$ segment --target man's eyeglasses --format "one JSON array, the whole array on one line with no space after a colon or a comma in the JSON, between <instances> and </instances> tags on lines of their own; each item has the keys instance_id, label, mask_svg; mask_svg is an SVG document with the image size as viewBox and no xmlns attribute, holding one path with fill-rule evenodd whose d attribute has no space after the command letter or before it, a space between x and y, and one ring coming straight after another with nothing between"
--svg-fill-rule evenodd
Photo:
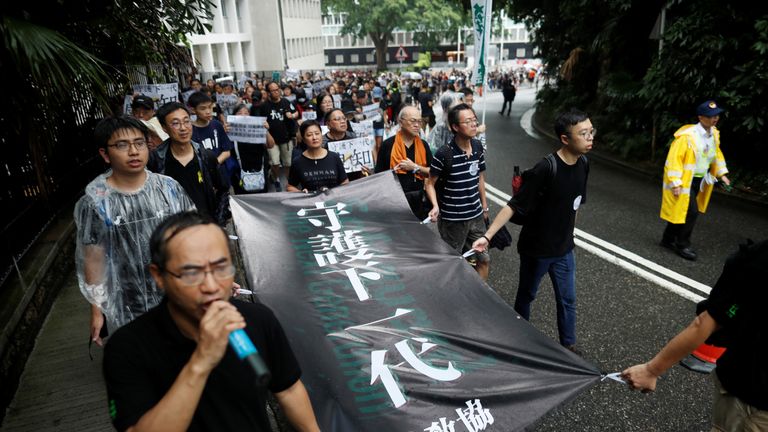
<instances>
[{"instance_id":1,"label":"man's eyeglasses","mask_svg":"<svg viewBox=\"0 0 768 432\"><path fill-rule=\"evenodd\" d=\"M180 121L176 120L170 123L170 127L174 129L174 130L178 130L182 128L182 127L187 128L191 127L192 121L188 118L183 121Z\"/></svg>"},{"instance_id":2,"label":"man's eyeglasses","mask_svg":"<svg viewBox=\"0 0 768 432\"><path fill-rule=\"evenodd\" d=\"M108 144L107 147L112 147L121 152L127 152L132 145L137 151L141 151L147 147L147 141L144 139L138 139L131 142L129 141L119 141L113 144Z\"/></svg>"},{"instance_id":3,"label":"man's eyeglasses","mask_svg":"<svg viewBox=\"0 0 768 432\"><path fill-rule=\"evenodd\" d=\"M409 123L413 125L418 124L419 124L423 121L421 119L415 118L410 119L404 118L402 120L407 123Z\"/></svg>"},{"instance_id":4,"label":"man's eyeglasses","mask_svg":"<svg viewBox=\"0 0 768 432\"><path fill-rule=\"evenodd\" d=\"M589 130L584 130L577 133L576 135L577 135L584 139L590 138L594 138L597 132L597 129L593 128Z\"/></svg>"},{"instance_id":5,"label":"man's eyeglasses","mask_svg":"<svg viewBox=\"0 0 768 432\"><path fill-rule=\"evenodd\" d=\"M200 285L205 279L208 273L210 273L218 280L224 280L234 276L236 270L233 264L228 264L224 265L218 265L210 270L196 269L188 269L184 270L179 274L174 273L166 269L165 272L179 279L183 285L190 286Z\"/></svg>"},{"instance_id":6,"label":"man's eyeglasses","mask_svg":"<svg viewBox=\"0 0 768 432\"><path fill-rule=\"evenodd\" d=\"M476 119L470 119L459 123L464 125L467 126L475 126L479 125L479 121Z\"/></svg>"}]
</instances>

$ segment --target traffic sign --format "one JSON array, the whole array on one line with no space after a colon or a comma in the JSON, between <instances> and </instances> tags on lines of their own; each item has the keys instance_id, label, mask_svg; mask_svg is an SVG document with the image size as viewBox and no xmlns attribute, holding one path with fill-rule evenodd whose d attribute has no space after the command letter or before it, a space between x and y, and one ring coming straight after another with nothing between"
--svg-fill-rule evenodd
<instances>
[{"instance_id":1,"label":"traffic sign","mask_svg":"<svg viewBox=\"0 0 768 432\"><path fill-rule=\"evenodd\" d=\"M408 55L404 49L402 45L401 44L395 56L395 59L401 62L407 59Z\"/></svg>"}]
</instances>

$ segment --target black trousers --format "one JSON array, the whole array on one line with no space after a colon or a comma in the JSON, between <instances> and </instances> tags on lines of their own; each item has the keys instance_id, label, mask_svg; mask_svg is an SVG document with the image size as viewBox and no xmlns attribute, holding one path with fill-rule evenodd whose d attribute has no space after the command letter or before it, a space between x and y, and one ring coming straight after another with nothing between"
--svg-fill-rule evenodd
<instances>
[{"instance_id":1,"label":"black trousers","mask_svg":"<svg viewBox=\"0 0 768 432\"><path fill-rule=\"evenodd\" d=\"M511 112L512 103L514 99L514 97L509 97L505 96L501 112L501 114L504 114L505 108L507 111L508 116Z\"/></svg>"},{"instance_id":2,"label":"black trousers","mask_svg":"<svg viewBox=\"0 0 768 432\"><path fill-rule=\"evenodd\" d=\"M692 181L690 194L689 205L687 210L685 222L682 224L673 224L668 222L663 235L663 241L669 243L673 244L680 248L685 248L691 246L691 237L699 213L696 198L699 192L702 180L700 177L694 177Z\"/></svg>"}]
</instances>

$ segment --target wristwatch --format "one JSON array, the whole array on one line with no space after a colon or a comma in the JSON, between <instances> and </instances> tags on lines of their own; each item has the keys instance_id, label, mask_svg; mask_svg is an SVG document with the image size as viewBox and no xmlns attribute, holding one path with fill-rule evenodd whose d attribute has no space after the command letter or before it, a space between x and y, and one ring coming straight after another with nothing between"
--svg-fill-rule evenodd
<instances>
[{"instance_id":1,"label":"wristwatch","mask_svg":"<svg viewBox=\"0 0 768 432\"><path fill-rule=\"evenodd\" d=\"M419 168L418 166L413 170L412 171L413 174L417 174L420 170L420 166Z\"/></svg>"}]
</instances>

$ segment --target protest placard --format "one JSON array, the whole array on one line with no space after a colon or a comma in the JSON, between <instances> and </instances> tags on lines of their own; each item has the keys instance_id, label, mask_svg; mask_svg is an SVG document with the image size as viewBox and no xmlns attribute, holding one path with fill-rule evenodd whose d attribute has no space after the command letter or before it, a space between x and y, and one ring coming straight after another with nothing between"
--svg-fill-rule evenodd
<instances>
[{"instance_id":1,"label":"protest placard","mask_svg":"<svg viewBox=\"0 0 768 432\"><path fill-rule=\"evenodd\" d=\"M225 115L229 115L233 114L233 109L237 104L238 100L238 96L235 94L222 94L217 96L216 101L222 111Z\"/></svg>"},{"instance_id":2,"label":"protest placard","mask_svg":"<svg viewBox=\"0 0 768 432\"><path fill-rule=\"evenodd\" d=\"M182 92L182 97L185 104L188 104L189 98L192 94L196 92L196 90L189 90L183 93Z\"/></svg>"},{"instance_id":3,"label":"protest placard","mask_svg":"<svg viewBox=\"0 0 768 432\"><path fill-rule=\"evenodd\" d=\"M367 119L374 121L381 121L380 106L377 102L373 104L365 105L363 108L363 113Z\"/></svg>"},{"instance_id":4,"label":"protest placard","mask_svg":"<svg viewBox=\"0 0 768 432\"><path fill-rule=\"evenodd\" d=\"M265 144L267 131L264 126L266 122L266 117L240 116L229 115L227 118L229 129L228 136L233 141L248 143Z\"/></svg>"},{"instance_id":5,"label":"protest placard","mask_svg":"<svg viewBox=\"0 0 768 432\"><path fill-rule=\"evenodd\" d=\"M373 136L373 120L364 120L359 122L351 122L350 124L354 133L359 137Z\"/></svg>"},{"instance_id":6,"label":"protest placard","mask_svg":"<svg viewBox=\"0 0 768 432\"><path fill-rule=\"evenodd\" d=\"M141 94L152 98L155 103L155 109L159 108L166 103L171 102L178 102L178 83L167 83L165 84L141 84L133 85L132 87L135 93Z\"/></svg>"},{"instance_id":7,"label":"protest placard","mask_svg":"<svg viewBox=\"0 0 768 432\"><path fill-rule=\"evenodd\" d=\"M328 149L339 154L344 164L345 170L348 173L361 171L363 165L367 166L371 168L374 166L372 152L374 144L374 138L370 136L348 140L328 142Z\"/></svg>"},{"instance_id":8,"label":"protest placard","mask_svg":"<svg viewBox=\"0 0 768 432\"><path fill-rule=\"evenodd\" d=\"M317 112L315 111L304 111L302 114L302 120L316 120L317 118Z\"/></svg>"},{"instance_id":9,"label":"protest placard","mask_svg":"<svg viewBox=\"0 0 768 432\"><path fill-rule=\"evenodd\" d=\"M133 96L131 95L126 95L124 99L123 112L126 115L132 115L132 110L131 103L132 105Z\"/></svg>"},{"instance_id":10,"label":"protest placard","mask_svg":"<svg viewBox=\"0 0 768 432\"><path fill-rule=\"evenodd\" d=\"M341 95L335 94L333 95L332 95L334 106L334 108L340 109L341 107Z\"/></svg>"}]
</instances>

